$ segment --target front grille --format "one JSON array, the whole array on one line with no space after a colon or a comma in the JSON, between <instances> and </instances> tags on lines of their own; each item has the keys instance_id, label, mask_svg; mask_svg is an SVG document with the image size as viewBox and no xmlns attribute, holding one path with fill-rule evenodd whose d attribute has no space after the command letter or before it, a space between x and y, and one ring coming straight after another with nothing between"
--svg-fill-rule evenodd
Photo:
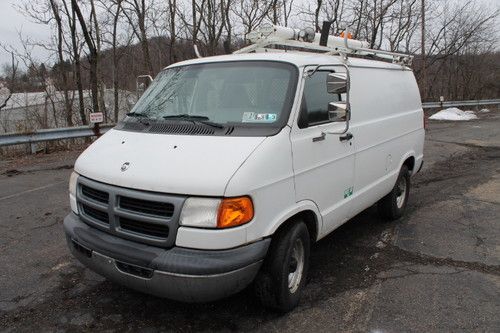
<instances>
[{"instance_id":1,"label":"front grille","mask_svg":"<svg viewBox=\"0 0 500 333\"><path fill-rule=\"evenodd\" d=\"M162 238L167 238L169 233L169 229L167 225L155 224L142 221L137 221L122 217L120 219L120 227L125 230L130 231L137 233L155 237Z\"/></svg>"},{"instance_id":2,"label":"front grille","mask_svg":"<svg viewBox=\"0 0 500 333\"><path fill-rule=\"evenodd\" d=\"M86 223L105 232L127 239L156 246L169 247L174 245L178 227L180 211L186 197L130 189L101 183L79 176L78 181L77 199L81 221Z\"/></svg>"},{"instance_id":3,"label":"front grille","mask_svg":"<svg viewBox=\"0 0 500 333\"><path fill-rule=\"evenodd\" d=\"M170 218L174 211L174 206L169 203L152 201L148 200L144 200L122 196L121 196L119 200L119 204L120 208L130 211L151 215Z\"/></svg>"},{"instance_id":4,"label":"front grille","mask_svg":"<svg viewBox=\"0 0 500 333\"><path fill-rule=\"evenodd\" d=\"M94 219L107 224L109 223L109 217L107 213L93 208L84 204L81 204L82 209L84 214Z\"/></svg>"},{"instance_id":5,"label":"front grille","mask_svg":"<svg viewBox=\"0 0 500 333\"><path fill-rule=\"evenodd\" d=\"M83 196L84 196L92 200L108 204L109 200L109 194L103 191L98 190L84 185L83 184L81 189Z\"/></svg>"}]
</instances>

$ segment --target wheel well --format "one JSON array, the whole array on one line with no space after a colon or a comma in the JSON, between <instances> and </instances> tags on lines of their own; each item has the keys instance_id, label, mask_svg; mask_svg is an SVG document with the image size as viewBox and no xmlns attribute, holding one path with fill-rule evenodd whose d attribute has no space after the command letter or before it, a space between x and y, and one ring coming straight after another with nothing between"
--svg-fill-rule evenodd
<instances>
[{"instance_id":1,"label":"wheel well","mask_svg":"<svg viewBox=\"0 0 500 333\"><path fill-rule=\"evenodd\" d=\"M281 224L274 234L277 234L278 232L298 219L302 221L306 224L310 237L312 243L316 242L317 237L318 233L318 227L316 215L312 210L306 210L298 213L294 215L287 220Z\"/></svg>"},{"instance_id":2,"label":"wheel well","mask_svg":"<svg viewBox=\"0 0 500 333\"><path fill-rule=\"evenodd\" d=\"M413 156L409 156L404 162L403 165L406 165L408 167L409 171L413 173L415 164L415 158Z\"/></svg>"}]
</instances>

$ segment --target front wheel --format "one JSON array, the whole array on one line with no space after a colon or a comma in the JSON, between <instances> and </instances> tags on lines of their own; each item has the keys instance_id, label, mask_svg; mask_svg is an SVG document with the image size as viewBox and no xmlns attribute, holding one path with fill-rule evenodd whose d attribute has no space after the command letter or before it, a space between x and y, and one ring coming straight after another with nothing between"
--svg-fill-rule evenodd
<instances>
[{"instance_id":1,"label":"front wheel","mask_svg":"<svg viewBox=\"0 0 500 333\"><path fill-rule=\"evenodd\" d=\"M405 165L403 165L400 171L398 178L394 187L390 193L383 198L378 202L378 211L382 217L391 220L395 220L401 217L404 213L406 208L410 190L410 173L408 167Z\"/></svg>"},{"instance_id":2,"label":"front wheel","mask_svg":"<svg viewBox=\"0 0 500 333\"><path fill-rule=\"evenodd\" d=\"M309 263L310 241L308 230L305 224L301 221L297 221L281 229L273 238L270 249L265 260L261 270L255 281L255 291L264 306L283 312L289 311L296 307L300 299L300 296L305 284Z\"/></svg>"}]
</instances>

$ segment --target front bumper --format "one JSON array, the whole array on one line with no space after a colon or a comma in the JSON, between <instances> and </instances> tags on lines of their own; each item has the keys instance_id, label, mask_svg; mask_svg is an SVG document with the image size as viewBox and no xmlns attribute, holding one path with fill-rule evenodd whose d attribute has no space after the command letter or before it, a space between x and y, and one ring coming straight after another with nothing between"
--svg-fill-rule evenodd
<instances>
[{"instance_id":1,"label":"front bumper","mask_svg":"<svg viewBox=\"0 0 500 333\"><path fill-rule=\"evenodd\" d=\"M244 289L255 277L267 252L271 239L265 239L251 244L228 250L198 250L175 247L166 249L139 243L120 238L91 227L80 221L78 216L71 212L64 220L64 228L69 248L74 256L87 267L110 280L140 291L158 296L186 302L207 302L225 297Z\"/></svg>"}]
</instances>

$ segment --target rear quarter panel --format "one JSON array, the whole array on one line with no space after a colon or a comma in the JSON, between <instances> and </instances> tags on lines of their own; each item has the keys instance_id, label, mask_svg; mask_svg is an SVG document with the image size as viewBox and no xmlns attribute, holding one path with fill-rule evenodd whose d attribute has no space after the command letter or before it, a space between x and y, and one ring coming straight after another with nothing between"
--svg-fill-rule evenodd
<instances>
[{"instance_id":1,"label":"rear quarter panel","mask_svg":"<svg viewBox=\"0 0 500 333\"><path fill-rule=\"evenodd\" d=\"M356 214L373 204L388 193L394 185L400 169L406 158L413 156L416 161L414 169L418 169L423 156L424 129L423 124L423 112L418 87L412 71L401 67L392 69L380 68L352 67L351 72L351 88L350 92L352 116L350 124L356 150L354 195L351 216Z\"/></svg>"}]
</instances>

